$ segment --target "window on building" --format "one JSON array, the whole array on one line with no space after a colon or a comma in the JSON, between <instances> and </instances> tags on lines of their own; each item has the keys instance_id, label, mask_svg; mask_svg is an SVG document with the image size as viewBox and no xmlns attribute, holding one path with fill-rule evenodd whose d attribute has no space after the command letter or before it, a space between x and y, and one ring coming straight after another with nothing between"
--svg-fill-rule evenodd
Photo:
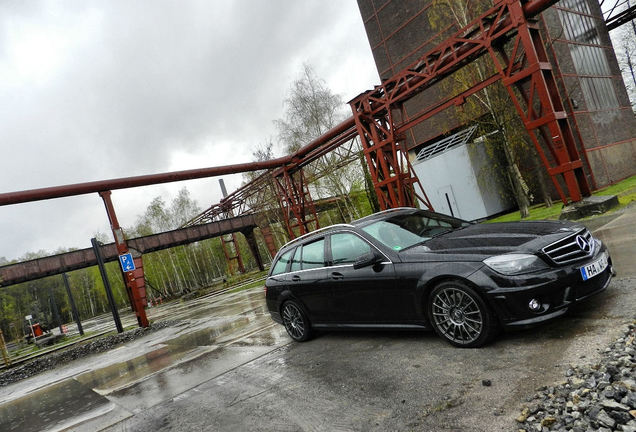
<instances>
[{"instance_id":1,"label":"window on building","mask_svg":"<svg viewBox=\"0 0 636 432\"><path fill-rule=\"evenodd\" d=\"M564 31L565 38L573 43L568 44L576 72L579 77L582 92L587 104L589 112L620 107L618 101L611 78L611 70L608 63L596 26L597 18L592 16L587 0L562 0L559 4L559 15Z\"/></svg>"}]
</instances>

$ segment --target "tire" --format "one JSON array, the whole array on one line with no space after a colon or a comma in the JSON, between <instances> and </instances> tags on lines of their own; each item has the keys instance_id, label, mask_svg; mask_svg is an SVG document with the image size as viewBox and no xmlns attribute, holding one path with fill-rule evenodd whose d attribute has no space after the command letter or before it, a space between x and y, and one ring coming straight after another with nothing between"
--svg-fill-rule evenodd
<instances>
[{"instance_id":1,"label":"tire","mask_svg":"<svg viewBox=\"0 0 636 432\"><path fill-rule=\"evenodd\" d=\"M486 303L474 289L459 281L446 281L437 285L430 294L427 308L430 322L437 334L454 346L468 348L480 347L491 341L497 333L498 328L496 320Z\"/></svg>"},{"instance_id":2,"label":"tire","mask_svg":"<svg viewBox=\"0 0 636 432\"><path fill-rule=\"evenodd\" d=\"M295 301L290 300L283 303L281 310L281 317L286 330L290 337L297 342L303 342L309 340L311 337L311 326L309 321L302 309Z\"/></svg>"}]
</instances>

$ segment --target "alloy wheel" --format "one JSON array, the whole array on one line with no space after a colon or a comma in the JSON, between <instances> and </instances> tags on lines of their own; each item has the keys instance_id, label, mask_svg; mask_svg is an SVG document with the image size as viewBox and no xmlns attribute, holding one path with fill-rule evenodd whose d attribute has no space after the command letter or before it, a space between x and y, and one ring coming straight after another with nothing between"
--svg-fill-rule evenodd
<instances>
[{"instance_id":1,"label":"alloy wheel","mask_svg":"<svg viewBox=\"0 0 636 432\"><path fill-rule=\"evenodd\" d=\"M307 324L299 308L292 302L288 302L283 306L282 315L283 323L289 335L294 339L298 341L306 339L307 335Z\"/></svg>"},{"instance_id":2,"label":"alloy wheel","mask_svg":"<svg viewBox=\"0 0 636 432\"><path fill-rule=\"evenodd\" d=\"M483 334L484 328L484 315L480 306L474 298L468 293L465 290L453 287L445 287L436 291L433 296L431 306L431 311L433 323L441 334L450 341L460 345L465 345L473 343Z\"/></svg>"}]
</instances>

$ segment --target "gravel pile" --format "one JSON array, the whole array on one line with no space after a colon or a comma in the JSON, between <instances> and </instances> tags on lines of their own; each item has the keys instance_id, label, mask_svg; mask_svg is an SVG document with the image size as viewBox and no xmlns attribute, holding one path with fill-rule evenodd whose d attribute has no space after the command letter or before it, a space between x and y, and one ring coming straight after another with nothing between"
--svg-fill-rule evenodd
<instances>
[{"instance_id":1,"label":"gravel pile","mask_svg":"<svg viewBox=\"0 0 636 432\"><path fill-rule=\"evenodd\" d=\"M0 387L8 385L15 382L55 368L59 364L64 364L76 359L110 350L116 346L133 340L146 335L154 331L179 324L179 321L161 321L163 322L153 323L151 327L145 328L138 328L126 331L122 333L114 334L97 338L84 343L79 343L61 351L57 351L35 359L0 373Z\"/></svg>"},{"instance_id":2,"label":"gravel pile","mask_svg":"<svg viewBox=\"0 0 636 432\"><path fill-rule=\"evenodd\" d=\"M636 346L635 341L636 321L625 328L625 333L603 352L601 361L596 365L572 367L565 372L567 380L557 386L540 388L521 413L517 420L520 425L519 432L542 431L604 432L621 431L636 432Z\"/></svg>"}]
</instances>

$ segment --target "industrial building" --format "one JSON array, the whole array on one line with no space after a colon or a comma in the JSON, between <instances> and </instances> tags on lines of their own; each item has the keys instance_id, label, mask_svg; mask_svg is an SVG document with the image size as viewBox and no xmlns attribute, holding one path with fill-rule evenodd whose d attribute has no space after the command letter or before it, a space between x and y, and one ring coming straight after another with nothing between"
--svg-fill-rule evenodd
<instances>
[{"instance_id":1,"label":"industrial building","mask_svg":"<svg viewBox=\"0 0 636 432\"><path fill-rule=\"evenodd\" d=\"M636 123L600 7L596 0L562 0L535 17L532 23L538 25L581 160L587 181L594 190L636 174ZM405 2L390 0L357 0L379 75L384 80L407 67L467 24L476 16L492 5L489 1L422 0ZM500 179L492 179L492 173L480 179L476 173L468 180L458 172L466 169L445 170L447 178L427 179L427 172L440 174L439 166L448 166L448 161L432 162L437 158L449 158L454 148L458 164L476 150L458 150L462 147L469 148L485 134L496 134L497 128L481 127L467 136L472 127L489 114L483 103L468 104L462 100L408 130L404 137L410 160L433 206L450 213L453 201L461 205L459 195L471 195L457 190L466 186L483 190L485 183L505 188ZM447 99L471 84L461 82L471 73L476 75L490 71L475 61L469 72L457 71L454 76L429 87L404 103L400 116L405 117L429 107L436 101ZM459 208L460 216L472 219L488 216L514 204L502 194L487 192L492 197L466 206L472 209L475 204L484 206L484 211L478 214L463 214ZM520 170L532 186L536 186L536 178L544 172L529 154L534 151L521 155ZM515 112L513 102L507 98L506 103L510 114ZM480 97L496 97L497 87L488 94L481 92ZM481 170L478 165L473 171Z\"/></svg>"}]
</instances>

